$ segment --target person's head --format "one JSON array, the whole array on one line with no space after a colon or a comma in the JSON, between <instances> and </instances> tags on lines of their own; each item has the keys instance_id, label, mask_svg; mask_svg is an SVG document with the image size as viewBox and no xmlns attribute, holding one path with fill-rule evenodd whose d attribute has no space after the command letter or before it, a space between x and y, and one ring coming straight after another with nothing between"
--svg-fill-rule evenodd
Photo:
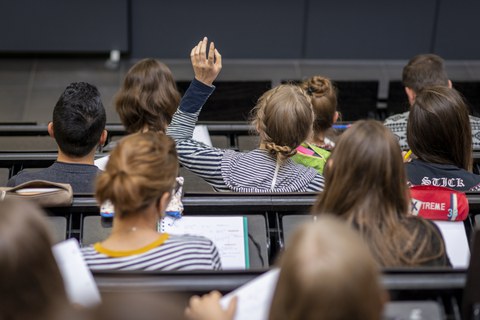
<instances>
[{"instance_id":1,"label":"person's head","mask_svg":"<svg viewBox=\"0 0 480 320\"><path fill-rule=\"evenodd\" d=\"M325 188L316 205L316 211L323 212L329 212L341 216L351 222L361 223L355 220L367 220L372 222L393 219L397 219L397 214L406 215L409 209L409 201L406 175L398 141L389 130L376 120L360 120L342 134L331 155L324 172L325 182Z\"/></svg>"},{"instance_id":2,"label":"person's head","mask_svg":"<svg viewBox=\"0 0 480 320\"><path fill-rule=\"evenodd\" d=\"M338 118L338 114L336 110L337 106L337 92L331 81L327 78L320 76L313 76L303 82L301 86L311 98L312 105L315 116L313 126L314 134L317 135L324 132L329 129Z\"/></svg>"},{"instance_id":3,"label":"person's head","mask_svg":"<svg viewBox=\"0 0 480 320\"><path fill-rule=\"evenodd\" d=\"M125 77L121 88L117 94L115 100L115 106L120 118L128 133L134 133L149 130L151 131L164 132L179 104L180 99L180 95L178 91L170 69L164 64L154 59L149 58L141 60L131 67Z\"/></svg>"},{"instance_id":4,"label":"person's head","mask_svg":"<svg viewBox=\"0 0 480 320\"><path fill-rule=\"evenodd\" d=\"M296 230L281 259L280 265L281 270L270 308L269 320L311 319L338 320L357 319L372 320L381 319L383 308L387 295L380 282L380 273L375 261L359 236L346 225L329 217L320 217L317 222L303 225Z\"/></svg>"},{"instance_id":5,"label":"person's head","mask_svg":"<svg viewBox=\"0 0 480 320\"><path fill-rule=\"evenodd\" d=\"M259 99L256 106L253 111L253 124L259 134L261 142L270 153L283 159L294 155L298 146L304 141L311 136L314 116L310 100L305 91L298 86L292 85L279 85L263 94Z\"/></svg>"},{"instance_id":6,"label":"person's head","mask_svg":"<svg viewBox=\"0 0 480 320\"><path fill-rule=\"evenodd\" d=\"M40 209L30 203L10 200L0 202L0 300L2 304L0 311L0 319L53 319L56 307L68 305L65 289L61 275L51 250L52 242L48 227L46 223L46 219Z\"/></svg>"},{"instance_id":7,"label":"person's head","mask_svg":"<svg viewBox=\"0 0 480 320\"><path fill-rule=\"evenodd\" d=\"M441 86L450 87L452 86L451 82L448 78L444 65L444 60L436 54L421 54L412 58L403 69L402 78L402 82L409 100L410 105L413 105L416 95L423 89L430 86Z\"/></svg>"},{"instance_id":8,"label":"person's head","mask_svg":"<svg viewBox=\"0 0 480 320\"><path fill-rule=\"evenodd\" d=\"M141 212L153 204L160 209L161 214L168 203L178 172L178 165L177 154L174 141L166 135L150 131L149 132L133 134L123 138L111 153L109 161L104 172L98 177L96 187L96 197L100 204L110 199L115 208L115 218L122 218Z\"/></svg>"},{"instance_id":9,"label":"person's head","mask_svg":"<svg viewBox=\"0 0 480 320\"><path fill-rule=\"evenodd\" d=\"M368 244L375 259L382 266L417 266L440 257L444 255L444 248L435 249L430 244L431 238L440 237L437 231L423 220L408 216L410 211L410 194L407 184L406 174L400 148L397 140L388 128L384 127L380 122L373 120L360 120L342 134L331 155L324 171L325 183L325 189L319 196L312 210L313 214L325 213L332 214L342 219L359 231Z\"/></svg>"},{"instance_id":10,"label":"person's head","mask_svg":"<svg viewBox=\"0 0 480 320\"><path fill-rule=\"evenodd\" d=\"M460 94L454 88L442 87L430 87L420 91L410 111L407 127L407 141L413 153L420 159L426 162L442 164L452 164L460 168L471 170L472 166L472 140L468 108Z\"/></svg>"},{"instance_id":11,"label":"person's head","mask_svg":"<svg viewBox=\"0 0 480 320\"><path fill-rule=\"evenodd\" d=\"M93 152L99 144L103 144L107 137L107 132L105 131L106 115L99 92L95 86L84 82L76 82L69 85L61 95L54 108L53 115L53 121L49 123L48 130L50 135L55 138L59 148L63 153L73 158L79 158L84 157Z\"/></svg>"}]
</instances>

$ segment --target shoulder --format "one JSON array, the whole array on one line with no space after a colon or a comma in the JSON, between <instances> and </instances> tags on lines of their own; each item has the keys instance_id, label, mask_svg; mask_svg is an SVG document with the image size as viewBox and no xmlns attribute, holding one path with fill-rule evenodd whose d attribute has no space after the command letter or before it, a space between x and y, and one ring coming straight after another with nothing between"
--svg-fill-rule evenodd
<instances>
[{"instance_id":1,"label":"shoulder","mask_svg":"<svg viewBox=\"0 0 480 320\"><path fill-rule=\"evenodd\" d=\"M35 172L21 171L16 175L9 179L7 183L7 186L12 187L16 186L25 182L41 179L42 181L45 177L44 173L46 169L42 169L44 170L37 171Z\"/></svg>"},{"instance_id":2,"label":"shoulder","mask_svg":"<svg viewBox=\"0 0 480 320\"><path fill-rule=\"evenodd\" d=\"M389 117L385 119L384 124L385 126L398 125L406 125L406 124L408 120L409 113L407 110L407 112L399 114L394 115Z\"/></svg>"}]
</instances>

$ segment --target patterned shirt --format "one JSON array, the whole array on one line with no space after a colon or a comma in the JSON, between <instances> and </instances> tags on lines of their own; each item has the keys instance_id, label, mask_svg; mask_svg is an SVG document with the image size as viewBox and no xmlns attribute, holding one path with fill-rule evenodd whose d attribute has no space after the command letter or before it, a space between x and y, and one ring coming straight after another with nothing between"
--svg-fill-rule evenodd
<instances>
[{"instance_id":1,"label":"patterned shirt","mask_svg":"<svg viewBox=\"0 0 480 320\"><path fill-rule=\"evenodd\" d=\"M407 124L409 115L409 111L401 114L394 115L390 117L385 120L384 125L392 131L392 132L397 138L402 149L405 150L409 149L407 141ZM480 118L470 116L470 120L472 135L472 145L474 150L480 149Z\"/></svg>"},{"instance_id":2,"label":"patterned shirt","mask_svg":"<svg viewBox=\"0 0 480 320\"><path fill-rule=\"evenodd\" d=\"M99 243L82 249L83 256L88 266L92 270L144 270L148 271L155 270L162 270L166 271L175 270L216 270L221 269L221 263L218 251L212 241L204 237L188 235L171 235L164 233L156 241L140 249L127 251L115 251L106 249Z\"/></svg>"}]
</instances>

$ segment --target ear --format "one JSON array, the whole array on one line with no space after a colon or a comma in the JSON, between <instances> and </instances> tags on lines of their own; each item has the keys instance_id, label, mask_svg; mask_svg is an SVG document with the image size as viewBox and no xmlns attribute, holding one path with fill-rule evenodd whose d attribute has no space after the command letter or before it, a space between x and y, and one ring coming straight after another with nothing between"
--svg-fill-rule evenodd
<instances>
[{"instance_id":1,"label":"ear","mask_svg":"<svg viewBox=\"0 0 480 320\"><path fill-rule=\"evenodd\" d=\"M336 111L333 118L333 123L336 123L338 121L339 115L338 111Z\"/></svg>"},{"instance_id":2,"label":"ear","mask_svg":"<svg viewBox=\"0 0 480 320\"><path fill-rule=\"evenodd\" d=\"M106 141L107 141L108 133L108 131L104 129L100 137L99 144L100 146L104 146Z\"/></svg>"},{"instance_id":3,"label":"ear","mask_svg":"<svg viewBox=\"0 0 480 320\"><path fill-rule=\"evenodd\" d=\"M166 192L164 193L163 193L159 200L158 205L158 212L160 213L160 217L163 217L166 209L170 201L171 197L171 193L170 192Z\"/></svg>"},{"instance_id":4,"label":"ear","mask_svg":"<svg viewBox=\"0 0 480 320\"><path fill-rule=\"evenodd\" d=\"M54 135L53 122L49 122L47 128L48 133L50 137L55 138Z\"/></svg>"},{"instance_id":5,"label":"ear","mask_svg":"<svg viewBox=\"0 0 480 320\"><path fill-rule=\"evenodd\" d=\"M448 80L448 87L450 88L454 87L452 85L452 81L450 80Z\"/></svg>"},{"instance_id":6,"label":"ear","mask_svg":"<svg viewBox=\"0 0 480 320\"><path fill-rule=\"evenodd\" d=\"M408 87L405 87L405 91L408 98L408 100L411 107L414 104L416 96L416 94L414 90Z\"/></svg>"}]
</instances>

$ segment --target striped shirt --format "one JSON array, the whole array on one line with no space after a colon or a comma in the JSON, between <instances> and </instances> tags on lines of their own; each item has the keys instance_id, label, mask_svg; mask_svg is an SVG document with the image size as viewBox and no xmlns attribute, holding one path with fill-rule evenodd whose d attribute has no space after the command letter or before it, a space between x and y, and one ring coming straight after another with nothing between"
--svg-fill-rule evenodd
<instances>
[{"instance_id":1,"label":"striped shirt","mask_svg":"<svg viewBox=\"0 0 480 320\"><path fill-rule=\"evenodd\" d=\"M153 270L162 270L166 271L177 270L217 270L221 269L221 263L219 253L213 242L204 237L188 235L170 235L163 232L158 240L140 249L127 251L114 251L104 248L100 243L87 247L81 249L84 258L88 266L92 270L121 270L125 271L138 270L152 271Z\"/></svg>"},{"instance_id":2,"label":"striped shirt","mask_svg":"<svg viewBox=\"0 0 480 320\"><path fill-rule=\"evenodd\" d=\"M324 187L324 179L316 170L299 165L288 159L281 163L277 163L276 158L267 151L262 149L256 149L246 153L225 149L214 148L192 139L193 131L202 107L215 88L206 85L194 79L185 94L177 111L174 115L171 123L167 130L167 134L175 140L180 163L185 167L202 178L218 191L253 192L307 192L322 191Z\"/></svg>"}]
</instances>

